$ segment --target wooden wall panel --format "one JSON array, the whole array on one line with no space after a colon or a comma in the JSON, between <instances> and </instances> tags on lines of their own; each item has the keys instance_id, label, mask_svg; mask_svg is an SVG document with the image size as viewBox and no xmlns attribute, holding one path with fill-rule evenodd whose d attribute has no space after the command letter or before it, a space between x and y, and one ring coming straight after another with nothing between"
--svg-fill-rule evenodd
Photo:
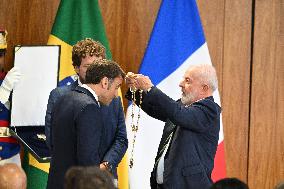
<instances>
[{"instance_id":1,"label":"wooden wall panel","mask_svg":"<svg viewBox=\"0 0 284 189\"><path fill-rule=\"evenodd\" d=\"M248 181L251 188L262 188L266 189L273 188L281 179L284 180L284 94L284 20L284 0L279 0L267 1L255 0L255 20L253 62L251 105L250 137Z\"/></svg>"},{"instance_id":2,"label":"wooden wall panel","mask_svg":"<svg viewBox=\"0 0 284 189\"><path fill-rule=\"evenodd\" d=\"M250 33L251 15L251 1L233 2L223 0L215 1L198 0L199 9L213 65L216 67L219 83L219 90L221 97L223 121L226 164L227 176L232 177L237 177L245 181L247 180L248 137L249 97L250 75L250 43L251 37Z\"/></svg>"},{"instance_id":3,"label":"wooden wall panel","mask_svg":"<svg viewBox=\"0 0 284 189\"><path fill-rule=\"evenodd\" d=\"M29 45L36 44L46 44L48 39L49 34L57 11L59 0L54 0L50 1L44 0L31 0L27 1L17 0L0 0L0 5L1 9L0 14L0 27L5 28L8 32L8 48L5 67L7 71L12 67L13 63L13 49L14 45L21 44Z\"/></svg>"},{"instance_id":4,"label":"wooden wall panel","mask_svg":"<svg viewBox=\"0 0 284 189\"><path fill-rule=\"evenodd\" d=\"M247 181L247 169L248 147L248 135L249 113L250 78L251 45L251 34L252 0L246 0L230 1L231 0L225 2L224 36L224 50L222 70L223 77L222 90L222 95L223 119L225 134L226 160L228 165L227 168L227 176L240 178L242 180Z\"/></svg>"}]
</instances>

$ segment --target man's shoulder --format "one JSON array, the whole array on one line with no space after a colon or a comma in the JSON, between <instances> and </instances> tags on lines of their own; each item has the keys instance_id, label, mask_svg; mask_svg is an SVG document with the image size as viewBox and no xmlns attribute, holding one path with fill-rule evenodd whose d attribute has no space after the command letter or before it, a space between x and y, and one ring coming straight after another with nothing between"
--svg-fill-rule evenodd
<instances>
[{"instance_id":1,"label":"man's shoulder","mask_svg":"<svg viewBox=\"0 0 284 189\"><path fill-rule=\"evenodd\" d=\"M72 89L71 85L65 85L67 86L56 87L56 88L52 90L50 94L52 95L50 96L56 96L54 95L58 96L62 96L66 94L68 92L72 90Z\"/></svg>"},{"instance_id":2,"label":"man's shoulder","mask_svg":"<svg viewBox=\"0 0 284 189\"><path fill-rule=\"evenodd\" d=\"M112 104L121 105L121 98L119 95L118 97L114 98L111 103Z\"/></svg>"},{"instance_id":3,"label":"man's shoulder","mask_svg":"<svg viewBox=\"0 0 284 189\"><path fill-rule=\"evenodd\" d=\"M207 97L202 99L196 102L206 103L211 104L215 104L213 105L219 106L215 101L213 96L209 96Z\"/></svg>"},{"instance_id":4,"label":"man's shoulder","mask_svg":"<svg viewBox=\"0 0 284 189\"><path fill-rule=\"evenodd\" d=\"M75 102L82 105L86 104L84 105L91 104L97 104L96 100L94 98L90 92L86 89L82 87L78 86L77 87L71 90L69 91L71 92L66 93L64 97L67 98L71 99L75 101L77 101Z\"/></svg>"},{"instance_id":5,"label":"man's shoulder","mask_svg":"<svg viewBox=\"0 0 284 189\"><path fill-rule=\"evenodd\" d=\"M69 85L60 86L55 88L50 92L52 93L62 93L67 92L72 90L78 86L78 82L76 80L75 82Z\"/></svg>"},{"instance_id":6,"label":"man's shoulder","mask_svg":"<svg viewBox=\"0 0 284 189\"><path fill-rule=\"evenodd\" d=\"M194 106L198 106L207 107L207 109L211 109L209 110L216 111L218 113L222 112L221 111L221 108L214 100L213 96L208 96L210 97L207 97L203 99L201 99L197 101L192 104Z\"/></svg>"}]
</instances>

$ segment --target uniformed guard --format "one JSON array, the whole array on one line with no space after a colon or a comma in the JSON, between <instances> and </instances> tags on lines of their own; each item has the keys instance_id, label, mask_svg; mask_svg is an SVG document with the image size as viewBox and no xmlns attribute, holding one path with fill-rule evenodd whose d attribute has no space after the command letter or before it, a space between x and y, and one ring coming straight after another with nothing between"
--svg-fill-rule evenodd
<instances>
[{"instance_id":1,"label":"uniformed guard","mask_svg":"<svg viewBox=\"0 0 284 189\"><path fill-rule=\"evenodd\" d=\"M20 146L16 139L11 136L9 130L10 120L10 102L9 100L11 92L20 79L21 73L20 75L19 69L15 67L11 69L8 73L4 72L5 56L7 48L7 39L6 41L7 34L7 30L0 29L0 85L1 83L0 90L0 164L11 163L15 163L20 166L21 164L19 152L20 152Z\"/></svg>"}]
</instances>

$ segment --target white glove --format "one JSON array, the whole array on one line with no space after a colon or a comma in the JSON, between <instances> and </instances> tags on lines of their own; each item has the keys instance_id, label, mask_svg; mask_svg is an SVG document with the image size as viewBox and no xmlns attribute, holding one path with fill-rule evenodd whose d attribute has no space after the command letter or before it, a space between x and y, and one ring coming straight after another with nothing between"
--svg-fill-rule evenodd
<instances>
[{"instance_id":1,"label":"white glove","mask_svg":"<svg viewBox=\"0 0 284 189\"><path fill-rule=\"evenodd\" d=\"M7 74L0 87L0 101L2 104L6 104L9 100L9 97L11 92L19 81L21 76L21 74L18 67L13 67Z\"/></svg>"}]
</instances>

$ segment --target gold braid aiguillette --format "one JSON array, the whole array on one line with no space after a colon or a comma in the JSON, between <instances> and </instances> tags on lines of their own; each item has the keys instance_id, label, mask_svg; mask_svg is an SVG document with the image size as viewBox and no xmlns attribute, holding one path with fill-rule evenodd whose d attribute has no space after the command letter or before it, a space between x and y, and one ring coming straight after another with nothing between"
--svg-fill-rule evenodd
<instances>
[{"instance_id":1,"label":"gold braid aiguillette","mask_svg":"<svg viewBox=\"0 0 284 189\"><path fill-rule=\"evenodd\" d=\"M134 113L136 99L135 94L136 90L137 91L134 87L134 89L130 88L131 94L132 105L131 122L131 126L133 134L132 147L131 153L130 156L130 160L129 167L132 168L134 164L134 157L133 159L134 153L134 149L136 140L136 136L139 126L140 114L141 110L142 96L143 90L138 90L140 95L139 98L138 112L136 124L135 126L134 121Z\"/></svg>"}]
</instances>

